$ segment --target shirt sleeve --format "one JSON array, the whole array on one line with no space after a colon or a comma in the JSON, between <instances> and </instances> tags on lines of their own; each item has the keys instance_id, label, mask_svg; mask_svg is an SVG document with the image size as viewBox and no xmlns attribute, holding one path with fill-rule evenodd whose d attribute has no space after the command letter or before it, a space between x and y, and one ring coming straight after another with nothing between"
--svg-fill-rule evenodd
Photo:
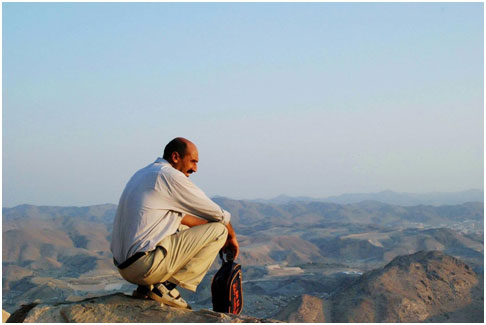
<instances>
[{"instance_id":1,"label":"shirt sleeve","mask_svg":"<svg viewBox=\"0 0 486 325\"><path fill-rule=\"evenodd\" d=\"M174 174L166 180L169 187L170 193L175 209L177 209L181 212L205 219L212 222L221 222L226 225L230 222L231 214L220 207L208 197L204 192L185 176L182 174L180 175Z\"/></svg>"}]
</instances>

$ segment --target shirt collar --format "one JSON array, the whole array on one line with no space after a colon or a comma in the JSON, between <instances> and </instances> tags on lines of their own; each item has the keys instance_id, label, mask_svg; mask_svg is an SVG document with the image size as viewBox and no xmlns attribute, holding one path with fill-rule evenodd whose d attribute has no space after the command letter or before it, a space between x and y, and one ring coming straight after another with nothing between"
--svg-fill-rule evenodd
<instances>
[{"instance_id":1,"label":"shirt collar","mask_svg":"<svg viewBox=\"0 0 486 325\"><path fill-rule=\"evenodd\" d=\"M186 177L188 177L185 174L180 171L176 169L166 160L164 158L158 157L155 161L154 163L166 164L173 168L176 171L182 175Z\"/></svg>"},{"instance_id":2,"label":"shirt collar","mask_svg":"<svg viewBox=\"0 0 486 325\"><path fill-rule=\"evenodd\" d=\"M155 163L161 163L170 164L168 161L161 157L158 157L155 161Z\"/></svg>"}]
</instances>

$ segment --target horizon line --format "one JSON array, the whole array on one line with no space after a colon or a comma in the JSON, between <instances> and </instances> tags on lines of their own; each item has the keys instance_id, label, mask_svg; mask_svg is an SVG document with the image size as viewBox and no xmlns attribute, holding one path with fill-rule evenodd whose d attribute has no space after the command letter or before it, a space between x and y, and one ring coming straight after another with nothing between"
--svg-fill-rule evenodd
<instances>
[{"instance_id":1,"label":"horizon line","mask_svg":"<svg viewBox=\"0 0 486 325\"><path fill-rule=\"evenodd\" d=\"M282 194L272 197L268 199L259 198L247 199L239 199L221 195L214 195L210 197L212 199L221 198L233 200L238 201L269 201L280 198L293 198L300 199L304 198L308 200L313 200L320 201L332 198L337 198L341 196L348 195L367 195L384 193L389 192L396 194L400 194L404 195L411 194L417 195L438 194L457 194L467 192L476 191L483 192L483 201L468 201L463 203L472 202L480 202L484 203L484 189L472 188L467 190L446 192L437 191L431 192L399 192L391 190L385 190L377 192L366 192L344 193L338 195L334 195L325 197L312 197L303 195L295 196L288 195ZM24 203L17 204L13 206L4 206L2 203L2 209L9 209L24 206L49 207L63 207L70 208L68 207L77 208L90 207L108 205L117 205L117 203L104 202L106 203L100 203L77 205L79 204L71 205L40 204ZM365 201L371 201L382 202L377 200L362 200Z\"/></svg>"}]
</instances>

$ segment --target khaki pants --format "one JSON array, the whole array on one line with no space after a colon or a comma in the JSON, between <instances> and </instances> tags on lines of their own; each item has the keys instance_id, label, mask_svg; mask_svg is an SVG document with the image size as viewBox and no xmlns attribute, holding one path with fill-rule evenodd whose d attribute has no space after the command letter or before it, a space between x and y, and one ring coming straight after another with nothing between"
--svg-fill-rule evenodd
<instances>
[{"instance_id":1,"label":"khaki pants","mask_svg":"<svg viewBox=\"0 0 486 325\"><path fill-rule=\"evenodd\" d=\"M119 271L123 278L132 283L149 286L158 283L163 282L167 280L184 288L195 292L198 284L200 283L212 264L219 251L225 243L227 236L227 229L225 225L221 223L212 222L183 230L167 237L158 244L156 249L148 253L126 268Z\"/></svg>"}]
</instances>

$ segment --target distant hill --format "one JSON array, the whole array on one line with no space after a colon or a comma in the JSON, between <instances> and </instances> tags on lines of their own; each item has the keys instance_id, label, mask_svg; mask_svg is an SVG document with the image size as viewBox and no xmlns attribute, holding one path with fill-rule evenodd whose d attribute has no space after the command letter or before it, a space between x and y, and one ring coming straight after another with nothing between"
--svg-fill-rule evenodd
<instances>
[{"instance_id":1,"label":"distant hill","mask_svg":"<svg viewBox=\"0 0 486 325\"><path fill-rule=\"evenodd\" d=\"M284 262L293 265L324 259L366 259L388 262L395 256L426 249L437 249L466 258L482 258L482 237L456 232L463 227L473 225L482 232L483 225L483 204L478 202L451 206L425 206L403 207L374 202L365 202L347 205L319 202L296 202L283 205L268 204L217 198L216 202L233 214L232 221L239 235L242 248L241 258L244 263L258 265ZM87 207L55 207L26 205L3 209L3 258L4 274L9 279L18 279L21 274L29 274L34 271L38 274L68 274L77 275L91 271L111 269L109 246L112 224L116 209L116 205L107 204ZM445 229L455 225L459 228L454 230ZM10 272L10 266L15 266L15 271ZM410 227L415 229L401 230Z\"/></svg>"},{"instance_id":2,"label":"distant hill","mask_svg":"<svg viewBox=\"0 0 486 325\"><path fill-rule=\"evenodd\" d=\"M27 303L42 297L43 301L55 301L61 297L67 297L76 294L76 286L71 285L72 280L64 281L59 278L77 278L82 275L99 274L109 274L116 275L116 270L113 265L109 248L113 218L116 210L116 205L108 204L84 207L60 207L23 205L12 208L3 208L2 231L2 274L3 292L2 299L4 308L8 310L22 303Z\"/></svg>"},{"instance_id":3,"label":"distant hill","mask_svg":"<svg viewBox=\"0 0 486 325\"><path fill-rule=\"evenodd\" d=\"M315 225L332 222L362 224L377 224L383 226L396 226L411 227L427 225L438 226L467 221L477 223L477 229L483 230L483 202L471 202L455 205L433 206L424 205L412 206L400 206L372 201L367 201L351 204L342 204L323 202L292 202L281 204L264 203L230 199L219 197L213 200L232 213L232 223L237 226L253 226L262 229L279 226L291 226L308 224Z\"/></svg>"},{"instance_id":4,"label":"distant hill","mask_svg":"<svg viewBox=\"0 0 486 325\"><path fill-rule=\"evenodd\" d=\"M18 220L24 218L34 218L39 220L44 219L52 219L58 217L82 217L84 220L107 223L112 223L114 215L115 215L117 206L114 204L104 204L79 207L72 206L68 207L56 206L40 206L24 204L23 205L19 205L12 208L2 208L2 212L3 220Z\"/></svg>"},{"instance_id":5,"label":"distant hill","mask_svg":"<svg viewBox=\"0 0 486 325\"><path fill-rule=\"evenodd\" d=\"M456 192L434 192L418 194L419 193L401 193L388 190L374 193L352 193L322 198L314 198L302 196L297 197L293 197L285 195L281 195L271 199L262 199L248 200L254 202L280 204L287 204L293 202L324 202L344 204L348 204L357 203L365 201L376 201L389 204L403 206L426 205L438 206L443 205L454 205L469 202L484 202L484 190L471 189L466 191Z\"/></svg>"}]
</instances>

